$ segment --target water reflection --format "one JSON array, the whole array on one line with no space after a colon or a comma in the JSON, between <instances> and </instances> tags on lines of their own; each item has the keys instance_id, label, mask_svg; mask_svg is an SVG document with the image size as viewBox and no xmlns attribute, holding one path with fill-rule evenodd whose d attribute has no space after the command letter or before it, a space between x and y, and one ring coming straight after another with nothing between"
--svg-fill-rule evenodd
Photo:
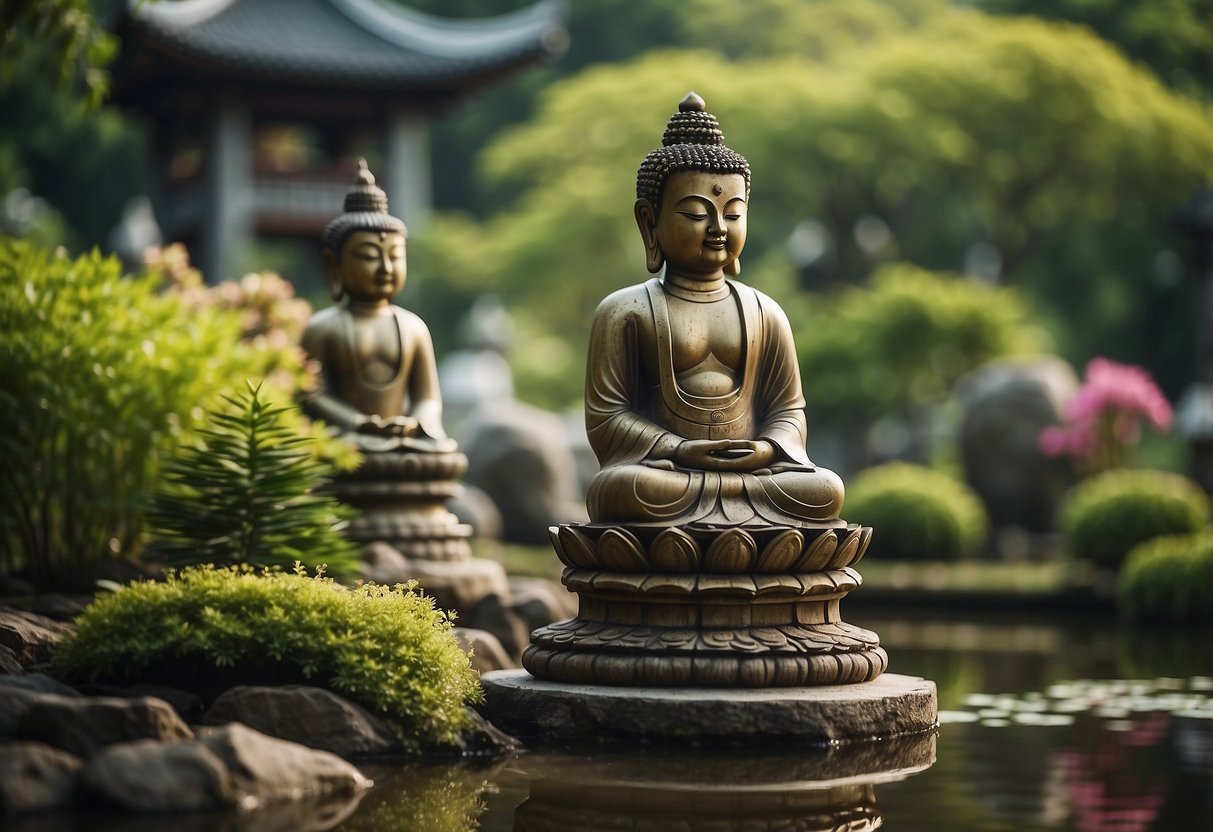
<instances>
[{"instance_id":1,"label":"water reflection","mask_svg":"<svg viewBox=\"0 0 1213 832\"><path fill-rule=\"evenodd\" d=\"M900 780L929 768L935 762L936 736L931 733L882 741L776 752L733 749L649 750L638 753L596 753L591 756L544 753L517 757L497 778L501 784L526 784L528 797L514 812L514 832L552 832L556 830L649 829L713 829L865 830L879 827L883 820L876 802L875 784Z\"/></svg>"}]
</instances>

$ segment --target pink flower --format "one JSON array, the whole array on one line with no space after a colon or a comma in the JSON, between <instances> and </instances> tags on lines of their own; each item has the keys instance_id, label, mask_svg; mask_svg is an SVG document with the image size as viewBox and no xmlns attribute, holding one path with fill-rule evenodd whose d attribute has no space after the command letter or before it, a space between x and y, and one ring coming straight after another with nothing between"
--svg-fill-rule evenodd
<instances>
[{"instance_id":1,"label":"pink flower","mask_svg":"<svg viewBox=\"0 0 1213 832\"><path fill-rule=\"evenodd\" d=\"M1140 367L1120 364L1102 357L1091 360L1086 369L1084 383L1063 409L1064 425L1046 428L1037 440L1042 453L1052 457L1066 456L1093 470L1104 470L1126 464L1131 449L1140 439L1142 421L1148 422L1159 434L1168 431L1174 418L1171 407L1148 373Z\"/></svg>"}]
</instances>

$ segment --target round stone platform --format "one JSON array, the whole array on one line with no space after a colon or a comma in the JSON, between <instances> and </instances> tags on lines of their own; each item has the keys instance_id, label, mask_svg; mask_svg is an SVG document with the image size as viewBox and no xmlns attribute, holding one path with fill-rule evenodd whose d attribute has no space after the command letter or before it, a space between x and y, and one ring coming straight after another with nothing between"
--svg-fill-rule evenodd
<instances>
[{"instance_id":1,"label":"round stone platform","mask_svg":"<svg viewBox=\"0 0 1213 832\"><path fill-rule=\"evenodd\" d=\"M522 669L488 672L481 678L485 694L484 715L497 727L530 743L603 742L644 740L668 743L714 743L757 745L773 742L813 744L892 737L932 730L937 724L937 696L935 683L920 678L886 673L867 683L814 687L737 689L625 687L568 684L537 679Z\"/></svg>"}]
</instances>

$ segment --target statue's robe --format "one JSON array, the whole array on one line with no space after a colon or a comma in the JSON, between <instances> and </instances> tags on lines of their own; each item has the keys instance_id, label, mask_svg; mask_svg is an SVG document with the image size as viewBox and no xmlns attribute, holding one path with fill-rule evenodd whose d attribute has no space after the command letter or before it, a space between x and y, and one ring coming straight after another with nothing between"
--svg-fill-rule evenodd
<instances>
[{"instance_id":1,"label":"statue's robe","mask_svg":"<svg viewBox=\"0 0 1213 832\"><path fill-rule=\"evenodd\" d=\"M368 380L362 369L367 358L358 356L352 313L342 306L331 307L314 314L303 334L302 345L308 356L321 364L320 389L303 397L303 409L310 415L326 422L364 453L449 450L450 444L442 425L441 397L435 355L428 327L418 315L392 304L389 316L399 337L398 354L377 357L395 367L391 379L378 383ZM417 438L383 436L360 432L357 425L372 414L386 419L408 415L418 421Z\"/></svg>"},{"instance_id":2,"label":"statue's robe","mask_svg":"<svg viewBox=\"0 0 1213 832\"><path fill-rule=\"evenodd\" d=\"M672 351L671 323L665 291L658 279L612 293L598 306L591 335L586 382L586 421L589 440L602 468L589 485L587 504L591 521L664 524L841 526L842 482L833 472L813 466L805 451L807 428L799 373L791 330L785 314L773 300L753 288L729 280L731 296L739 308L745 348L736 388L723 396L693 397L678 386ZM769 467L745 474L688 469L671 462L672 450L684 439L766 439L776 447L779 459Z\"/></svg>"}]
</instances>

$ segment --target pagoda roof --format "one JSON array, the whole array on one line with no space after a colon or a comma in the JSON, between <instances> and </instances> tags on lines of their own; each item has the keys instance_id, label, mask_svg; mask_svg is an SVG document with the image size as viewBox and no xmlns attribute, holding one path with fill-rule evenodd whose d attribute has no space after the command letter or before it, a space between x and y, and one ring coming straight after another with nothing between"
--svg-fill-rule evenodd
<instances>
[{"instance_id":1,"label":"pagoda roof","mask_svg":"<svg viewBox=\"0 0 1213 832\"><path fill-rule=\"evenodd\" d=\"M340 88L365 88L445 93L474 88L502 75L563 51L568 39L564 25L565 6L561 0L543 0L517 12L485 19L443 19L380 0L185 0L153 2L131 0L116 28L124 42L124 52L136 52L137 58L126 62L127 74L146 77L167 71L177 76L226 77L248 82L273 82Z\"/></svg>"}]
</instances>

